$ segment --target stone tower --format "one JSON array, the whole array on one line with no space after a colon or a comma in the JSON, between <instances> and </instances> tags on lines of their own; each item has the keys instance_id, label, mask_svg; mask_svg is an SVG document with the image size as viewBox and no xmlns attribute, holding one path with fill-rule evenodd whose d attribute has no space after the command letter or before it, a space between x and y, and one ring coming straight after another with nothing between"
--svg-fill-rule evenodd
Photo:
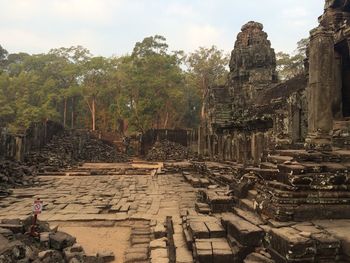
<instances>
[{"instance_id":1,"label":"stone tower","mask_svg":"<svg viewBox=\"0 0 350 263\"><path fill-rule=\"evenodd\" d=\"M276 67L276 59L274 49L271 48L271 44L268 39L268 35L263 30L263 24L251 21L244 25L237 37L234 48L231 55L230 66L229 84L234 101L234 106L236 111L252 102L260 91L269 86L277 80Z\"/></svg>"}]
</instances>

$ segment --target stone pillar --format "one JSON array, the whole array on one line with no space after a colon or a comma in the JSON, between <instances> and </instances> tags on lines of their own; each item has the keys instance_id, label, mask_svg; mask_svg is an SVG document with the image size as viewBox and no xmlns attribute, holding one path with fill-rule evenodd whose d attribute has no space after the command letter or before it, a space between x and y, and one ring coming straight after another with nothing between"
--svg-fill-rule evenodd
<instances>
[{"instance_id":1,"label":"stone pillar","mask_svg":"<svg viewBox=\"0 0 350 263\"><path fill-rule=\"evenodd\" d=\"M260 165L263 154L264 148L265 148L264 141L264 135L262 132L252 133L251 146L251 151L253 160L253 164L256 166Z\"/></svg>"},{"instance_id":2,"label":"stone pillar","mask_svg":"<svg viewBox=\"0 0 350 263\"><path fill-rule=\"evenodd\" d=\"M306 139L306 149L323 150L331 150L332 148L331 132L333 127L332 104L333 98L333 90L335 86L334 69L334 45L333 32L325 31L321 26L311 32L310 44L309 67L309 84L307 92L308 100L308 135Z\"/></svg>"},{"instance_id":3,"label":"stone pillar","mask_svg":"<svg viewBox=\"0 0 350 263\"><path fill-rule=\"evenodd\" d=\"M342 64L342 55L337 52L335 52L335 60L334 64L335 68L335 86L333 96L332 112L333 112L334 119L339 120L343 119L343 115L342 102L343 104L342 97L343 93L342 95L343 78L342 73L343 73Z\"/></svg>"},{"instance_id":4,"label":"stone pillar","mask_svg":"<svg viewBox=\"0 0 350 263\"><path fill-rule=\"evenodd\" d=\"M218 136L218 157L220 161L223 161L224 159L224 151L223 147L224 149L223 144L224 138L222 137L225 137L221 134L219 135Z\"/></svg>"},{"instance_id":5,"label":"stone pillar","mask_svg":"<svg viewBox=\"0 0 350 263\"><path fill-rule=\"evenodd\" d=\"M24 143L23 145L24 136L16 136L15 139L15 150L16 148L15 155L15 159L22 162L24 159Z\"/></svg>"},{"instance_id":6,"label":"stone pillar","mask_svg":"<svg viewBox=\"0 0 350 263\"><path fill-rule=\"evenodd\" d=\"M198 129L198 153L199 155L203 155L204 154L205 142L204 129L201 125Z\"/></svg>"},{"instance_id":7,"label":"stone pillar","mask_svg":"<svg viewBox=\"0 0 350 263\"><path fill-rule=\"evenodd\" d=\"M211 135L208 134L206 137L207 137L206 139L207 143L207 147L208 155L211 159L212 157L212 144Z\"/></svg>"}]
</instances>

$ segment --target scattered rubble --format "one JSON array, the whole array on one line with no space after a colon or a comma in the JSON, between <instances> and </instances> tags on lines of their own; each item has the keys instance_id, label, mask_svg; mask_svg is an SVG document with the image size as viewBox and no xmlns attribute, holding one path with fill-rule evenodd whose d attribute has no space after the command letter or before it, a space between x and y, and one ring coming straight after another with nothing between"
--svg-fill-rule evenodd
<instances>
[{"instance_id":1,"label":"scattered rubble","mask_svg":"<svg viewBox=\"0 0 350 263\"><path fill-rule=\"evenodd\" d=\"M96 255L87 255L84 251L83 247L76 243L75 237L63 232L50 229L49 223L39 221L37 226L40 234L40 238L34 238L29 233L32 222L32 218L31 216L22 221L18 219L10 220L3 219L0 223L0 262L5 263L10 263L14 262L23 263L29 262L44 263L97 263L111 262L115 259L115 255L110 252L97 253Z\"/></svg>"},{"instance_id":2,"label":"scattered rubble","mask_svg":"<svg viewBox=\"0 0 350 263\"><path fill-rule=\"evenodd\" d=\"M10 186L25 186L32 185L34 181L33 174L34 176L36 171L35 167L23 165L22 163L15 161L6 160L4 161L0 161L0 198L8 196L12 192L7 188Z\"/></svg>"},{"instance_id":3,"label":"scattered rubble","mask_svg":"<svg viewBox=\"0 0 350 263\"><path fill-rule=\"evenodd\" d=\"M172 142L167 140L162 140L164 141L157 141L149 152L147 153L146 160L151 161L161 161L172 160L181 161L187 159L189 159L191 156L190 150L188 148L177 143Z\"/></svg>"},{"instance_id":4,"label":"scattered rubble","mask_svg":"<svg viewBox=\"0 0 350 263\"><path fill-rule=\"evenodd\" d=\"M58 135L53 136L52 140L40 149L31 151L25 155L23 162L8 159L0 160L0 198L5 197L11 194L9 188L16 187L24 187L32 185L35 181L35 176L37 173L50 172L57 172L63 169L76 166L83 162L102 162L106 163L119 162L128 162L127 156L122 153L118 152L117 148L102 140L96 138L85 132L70 132L66 131Z\"/></svg>"},{"instance_id":5,"label":"scattered rubble","mask_svg":"<svg viewBox=\"0 0 350 263\"><path fill-rule=\"evenodd\" d=\"M113 146L104 141L95 138L84 132L67 132L54 137L48 144L38 151L32 152L26 156L25 160L27 164L36 165L39 171L45 170L46 171L57 171L61 169L76 165L81 162L124 162L128 161L127 157L123 154L117 151L116 147Z\"/></svg>"}]
</instances>

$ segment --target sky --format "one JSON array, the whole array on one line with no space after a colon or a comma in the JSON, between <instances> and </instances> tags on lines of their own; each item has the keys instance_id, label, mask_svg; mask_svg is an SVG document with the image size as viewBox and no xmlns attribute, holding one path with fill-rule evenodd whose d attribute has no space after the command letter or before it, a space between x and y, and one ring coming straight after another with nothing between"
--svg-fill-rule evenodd
<instances>
[{"instance_id":1,"label":"sky","mask_svg":"<svg viewBox=\"0 0 350 263\"><path fill-rule=\"evenodd\" d=\"M256 21L264 24L264 31L268 33L273 48L277 51L282 51L290 53L295 50L297 41L308 36L311 29L317 26L317 19L323 12L324 0L0 0L0 45L10 52L45 53L52 48L66 47L81 45L88 49L95 55L110 56L131 53L135 43L141 41L146 37L158 34L166 37L170 50L183 50L187 52L193 52L199 47L209 47L214 45L228 53L233 49L236 36L240 31L242 25L249 21Z\"/></svg>"}]
</instances>

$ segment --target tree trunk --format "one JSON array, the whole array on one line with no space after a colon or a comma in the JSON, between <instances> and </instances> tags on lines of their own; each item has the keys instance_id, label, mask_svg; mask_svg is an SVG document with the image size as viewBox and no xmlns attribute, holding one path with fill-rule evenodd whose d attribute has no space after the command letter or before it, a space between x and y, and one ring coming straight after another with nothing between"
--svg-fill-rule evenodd
<instances>
[{"instance_id":1,"label":"tree trunk","mask_svg":"<svg viewBox=\"0 0 350 263\"><path fill-rule=\"evenodd\" d=\"M200 122L199 135L198 140L199 138L199 145L198 143L199 148L198 150L199 154L204 154L205 152L205 143L207 130L206 129L206 114L205 110L206 100L208 89L208 87L206 79L203 76L202 81L202 100L201 111Z\"/></svg>"},{"instance_id":2,"label":"tree trunk","mask_svg":"<svg viewBox=\"0 0 350 263\"><path fill-rule=\"evenodd\" d=\"M74 103L75 105L75 100L73 96L72 98L72 104L71 108L72 106L71 115L71 129L75 128L74 127L74 115L75 107Z\"/></svg>"},{"instance_id":3,"label":"tree trunk","mask_svg":"<svg viewBox=\"0 0 350 263\"><path fill-rule=\"evenodd\" d=\"M92 130L95 131L96 129L96 124L95 122L96 112L95 97L93 97L92 104Z\"/></svg>"},{"instance_id":4,"label":"tree trunk","mask_svg":"<svg viewBox=\"0 0 350 263\"><path fill-rule=\"evenodd\" d=\"M65 96L64 101L64 105L63 120L63 124L64 128L66 127L67 115L67 99Z\"/></svg>"},{"instance_id":5,"label":"tree trunk","mask_svg":"<svg viewBox=\"0 0 350 263\"><path fill-rule=\"evenodd\" d=\"M168 124L169 113L167 110L166 115L165 122L164 123L164 127L163 127L165 130Z\"/></svg>"}]
</instances>

